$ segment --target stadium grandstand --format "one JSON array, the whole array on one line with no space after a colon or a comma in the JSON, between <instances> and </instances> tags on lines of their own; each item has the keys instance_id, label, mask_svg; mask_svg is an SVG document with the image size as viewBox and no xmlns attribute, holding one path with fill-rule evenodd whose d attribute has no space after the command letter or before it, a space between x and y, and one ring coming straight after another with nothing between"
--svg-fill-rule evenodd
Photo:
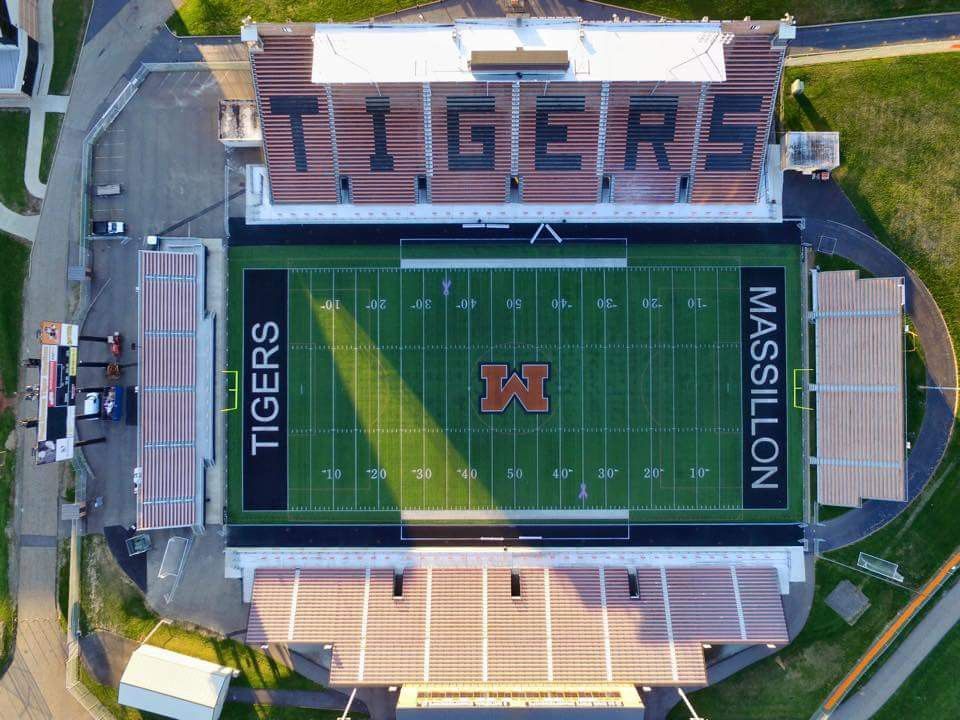
<instances>
[{"instance_id":1,"label":"stadium grandstand","mask_svg":"<svg viewBox=\"0 0 960 720\"><path fill-rule=\"evenodd\" d=\"M368 699L389 697L398 718L495 708L606 711L643 717L639 689L703 686L711 663L736 648L789 643L806 572L811 462L822 503L857 506L865 497L904 500L903 279L861 279L853 272L815 273L808 288L809 254L796 223L783 223L781 152L771 126L792 21L608 22L517 16L436 24L245 23L240 34L248 48L257 102L221 106L221 141L245 148L245 224L232 217L224 261L210 261L211 288L206 287L208 241L166 241L139 254L137 530L191 528L196 536L213 517L226 528L203 538L248 606L247 644L297 653L329 669L329 685ZM809 321L815 322L816 458L808 457L806 407L790 400L789 380L806 371ZM257 136L226 125L255 111ZM213 335L222 302L229 315ZM567 221L563 237L549 224Z\"/></svg>"},{"instance_id":2,"label":"stadium grandstand","mask_svg":"<svg viewBox=\"0 0 960 720\"><path fill-rule=\"evenodd\" d=\"M137 528L141 530L189 527L202 528L204 521L204 475L206 463L213 460L212 436L213 366L210 350L213 342L213 319L205 314L205 251L201 245L191 245L165 251L142 251L139 255L139 327L138 350L139 389L138 463L140 473L135 482Z\"/></svg>"},{"instance_id":3,"label":"stadium grandstand","mask_svg":"<svg viewBox=\"0 0 960 720\"><path fill-rule=\"evenodd\" d=\"M451 24L247 24L241 32L249 47L263 134L265 166L247 166L247 224L365 222L643 221L781 221L780 152L767 150L786 41L794 35L792 24L778 21L694 22L589 22L576 18L537 18L463 19Z\"/></svg>"},{"instance_id":4,"label":"stadium grandstand","mask_svg":"<svg viewBox=\"0 0 960 720\"><path fill-rule=\"evenodd\" d=\"M803 579L802 549L797 547L706 550L517 550L506 554L499 550L442 549L363 551L290 551L230 548L227 557L228 576L240 577L251 608L246 641L252 644L288 643L301 647L332 645L330 683L335 686L415 684L425 690L435 683L541 685L555 683L698 686L706 682L704 648L714 644L783 644L788 638L781 593L788 593L790 582Z\"/></svg>"},{"instance_id":5,"label":"stadium grandstand","mask_svg":"<svg viewBox=\"0 0 960 720\"><path fill-rule=\"evenodd\" d=\"M811 387L816 399L817 450L810 462L816 467L818 497L820 504L859 507L863 499L906 501L906 454L904 388L904 278L859 278L857 271L813 272L813 300L812 317L815 323L816 357L816 381Z\"/></svg>"}]
</instances>

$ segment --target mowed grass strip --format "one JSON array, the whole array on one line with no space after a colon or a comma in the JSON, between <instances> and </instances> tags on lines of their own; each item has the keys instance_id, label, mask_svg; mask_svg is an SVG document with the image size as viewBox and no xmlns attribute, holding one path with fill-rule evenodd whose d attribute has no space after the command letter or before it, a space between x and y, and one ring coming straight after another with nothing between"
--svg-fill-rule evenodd
<instances>
[{"instance_id":1,"label":"mowed grass strip","mask_svg":"<svg viewBox=\"0 0 960 720\"><path fill-rule=\"evenodd\" d=\"M4 159L0 167L0 203L16 213L28 213L37 203L27 192L24 180L24 172L29 124L29 111L16 109L0 109L0 150Z\"/></svg>"},{"instance_id":2,"label":"mowed grass strip","mask_svg":"<svg viewBox=\"0 0 960 720\"><path fill-rule=\"evenodd\" d=\"M53 9L54 41L55 51L49 86L49 93L54 95L69 94L71 89L73 76L77 63L89 14L94 0L54 0Z\"/></svg>"},{"instance_id":3,"label":"mowed grass strip","mask_svg":"<svg viewBox=\"0 0 960 720\"><path fill-rule=\"evenodd\" d=\"M8 235L0 233L0 259L3 263L4 271L0 277L0 380L2 384L1 394L11 395L16 392L19 372L19 353L21 336L23 309L23 286L27 275L30 250L26 244Z\"/></svg>"},{"instance_id":4,"label":"mowed grass strip","mask_svg":"<svg viewBox=\"0 0 960 720\"><path fill-rule=\"evenodd\" d=\"M186 0L166 23L178 35L238 34L241 22L248 15L258 22L315 21L340 21L361 20L411 7L417 4L411 0L306 0L296 3L282 0ZM800 24L821 23L957 10L956 3L951 0L807 0L791 8ZM617 0L614 4L620 7L680 19L699 19L705 16L715 19L740 19L747 15L757 19L778 19L788 8L778 0Z\"/></svg>"},{"instance_id":5,"label":"mowed grass strip","mask_svg":"<svg viewBox=\"0 0 960 720\"><path fill-rule=\"evenodd\" d=\"M311 468L291 476L290 510L463 509L738 509L740 501L739 413L721 413L721 407L739 407L739 273L735 267L712 268L455 270L312 270L291 272L289 345L290 466ZM550 364L550 413L527 413L515 400L500 414L480 414L477 403L484 389L478 371L483 362L503 363L517 370L527 361Z\"/></svg>"}]
</instances>

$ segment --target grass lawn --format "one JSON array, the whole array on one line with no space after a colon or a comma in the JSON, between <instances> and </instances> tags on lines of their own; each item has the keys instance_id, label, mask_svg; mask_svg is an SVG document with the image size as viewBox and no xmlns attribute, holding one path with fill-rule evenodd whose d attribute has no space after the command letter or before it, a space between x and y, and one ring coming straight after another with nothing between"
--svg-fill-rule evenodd
<instances>
[{"instance_id":1,"label":"grass lawn","mask_svg":"<svg viewBox=\"0 0 960 720\"><path fill-rule=\"evenodd\" d=\"M4 271L0 276L0 380L4 392L9 395L16 391L19 371L18 363L22 324L22 296L24 283L28 269L29 249L25 244L10 236L0 233L0 258Z\"/></svg>"},{"instance_id":2,"label":"grass lawn","mask_svg":"<svg viewBox=\"0 0 960 720\"><path fill-rule=\"evenodd\" d=\"M81 629L85 632L95 629L109 630L135 640L141 640L156 624L160 618L146 606L142 595L123 573L112 558L102 535L88 535L83 540L81 579ZM235 685L262 688L301 690L317 690L321 687L273 660L263 653L236 641L176 626L163 626L150 639L150 644L206 660L231 666L240 670L240 676L233 681Z\"/></svg>"},{"instance_id":3,"label":"grass lawn","mask_svg":"<svg viewBox=\"0 0 960 720\"><path fill-rule=\"evenodd\" d=\"M92 6L92 0L54 0L53 12L54 24L54 60L50 78L49 94L69 94L72 83L73 74L76 66L90 10Z\"/></svg>"},{"instance_id":4,"label":"grass lawn","mask_svg":"<svg viewBox=\"0 0 960 720\"><path fill-rule=\"evenodd\" d=\"M960 663L960 625L956 625L938 644L876 715L873 720L895 720L908 716L916 720L934 720L955 715L960 705L960 683L956 683L956 669Z\"/></svg>"},{"instance_id":5,"label":"grass lawn","mask_svg":"<svg viewBox=\"0 0 960 720\"><path fill-rule=\"evenodd\" d=\"M9 541L7 531L10 520L11 504L11 491L14 486L16 458L15 454L0 449L0 673L5 669L12 646L15 631L16 609L10 594L8 571L9 563ZM0 447L14 427L15 420L11 411L5 411L0 416Z\"/></svg>"},{"instance_id":6,"label":"grass lawn","mask_svg":"<svg viewBox=\"0 0 960 720\"><path fill-rule=\"evenodd\" d=\"M29 114L26 110L5 109L0 112L0 153L4 159L0 166L0 202L11 210L20 213L26 213L37 209L39 203L28 194L24 181L24 172L29 124Z\"/></svg>"},{"instance_id":7,"label":"grass lawn","mask_svg":"<svg viewBox=\"0 0 960 720\"><path fill-rule=\"evenodd\" d=\"M47 113L45 118L41 160L39 171L40 181L45 184L48 180L53 161L58 139L64 116L62 113Z\"/></svg>"},{"instance_id":8,"label":"grass lawn","mask_svg":"<svg viewBox=\"0 0 960 720\"><path fill-rule=\"evenodd\" d=\"M795 14L799 24L806 24L955 10L960 6L956 0L803 0L799 2L785 2L781 0L615 0L615 5L680 19L698 19L706 15L716 19L738 19L748 15L758 19L777 19L789 10ZM249 15L256 21L324 21L331 18L337 21L362 20L415 5L411 0L304 0L296 3L289 0L187 0L168 20L167 25L179 35L199 35L238 34L241 20Z\"/></svg>"},{"instance_id":9,"label":"grass lawn","mask_svg":"<svg viewBox=\"0 0 960 720\"><path fill-rule=\"evenodd\" d=\"M791 97L785 100L786 128L840 130L844 164L834 175L880 239L914 267L937 299L956 344L960 327L960 245L960 208L955 200L960 186L960 150L954 140L960 132L960 116L955 111L960 95L955 79L960 69L960 58L949 54L787 69L786 84L801 76L808 90L800 102ZM823 560L817 564L817 592L810 621L793 644L775 656L741 672L725 682L695 694L693 702L701 713L720 717L731 707L739 707L738 717L748 717L807 718L907 599L906 593ZM939 470L921 496L897 519L856 545L827 554L829 558L852 566L861 550L899 563L907 585L915 588L925 580L960 543L960 526L955 519L960 503L960 485L957 481L960 447L956 434ZM861 584L874 605L852 629L825 621L832 612L823 605L824 596L844 574ZM946 674L938 687L933 675L927 675L930 692L946 694L955 677ZM908 367L908 382L918 370ZM684 716L676 709L671 718ZM808 657L812 663L797 662Z\"/></svg>"}]
</instances>

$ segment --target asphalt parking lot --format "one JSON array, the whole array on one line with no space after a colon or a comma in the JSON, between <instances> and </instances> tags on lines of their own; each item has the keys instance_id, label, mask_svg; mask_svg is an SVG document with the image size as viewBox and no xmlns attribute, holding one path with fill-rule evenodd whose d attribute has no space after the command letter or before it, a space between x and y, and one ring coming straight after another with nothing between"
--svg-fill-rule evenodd
<instances>
[{"instance_id":1,"label":"asphalt parking lot","mask_svg":"<svg viewBox=\"0 0 960 720\"><path fill-rule=\"evenodd\" d=\"M91 184L121 184L121 195L92 198L90 206L93 220L122 220L127 223L126 237L91 239L92 303L80 334L100 337L119 330L123 337L121 385L132 387L136 384L137 292L137 254L144 246L144 236L154 234L169 238L208 238L208 311L218 313L218 334L222 331L219 275L224 261L219 240L225 236L225 174L232 193L242 188L242 163L258 161L259 150L228 151L218 140L217 118L220 99L253 98L252 82L249 71L157 72L149 74L137 93L94 147ZM107 442L83 448L93 474L88 486L88 531L100 532L105 525L131 525L135 520L135 498L132 491L133 470L136 463L136 426L125 418L118 423L105 419L82 422L78 430L80 438L105 437ZM81 346L81 360L104 361L110 359L106 345L85 341ZM103 368L80 368L80 387L106 385ZM220 504L220 493L207 490L211 508ZM208 472L208 485L222 482L215 469ZM242 213L233 201L231 212ZM94 498L102 498L102 505L94 506Z\"/></svg>"},{"instance_id":2,"label":"asphalt parking lot","mask_svg":"<svg viewBox=\"0 0 960 720\"><path fill-rule=\"evenodd\" d=\"M92 197L91 215L94 220L124 220L127 224L127 235L138 240L149 234L184 237L222 237L224 233L223 215L225 150L217 135L219 99L250 99L254 95L249 71L179 71L151 73L127 106L95 145L92 184L99 185L119 183L123 190L119 196Z\"/></svg>"}]
</instances>

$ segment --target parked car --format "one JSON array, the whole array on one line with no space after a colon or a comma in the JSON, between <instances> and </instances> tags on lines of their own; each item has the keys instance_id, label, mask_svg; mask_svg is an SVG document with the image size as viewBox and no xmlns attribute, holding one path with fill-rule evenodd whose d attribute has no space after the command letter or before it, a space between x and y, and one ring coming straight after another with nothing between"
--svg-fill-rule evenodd
<instances>
[{"instance_id":1,"label":"parked car","mask_svg":"<svg viewBox=\"0 0 960 720\"><path fill-rule=\"evenodd\" d=\"M93 234L106 236L111 235L121 235L125 234L126 230L125 222L121 221L93 221L92 226Z\"/></svg>"},{"instance_id":2,"label":"parked car","mask_svg":"<svg viewBox=\"0 0 960 720\"><path fill-rule=\"evenodd\" d=\"M98 197L119 195L121 193L122 189L120 184L117 183L113 184L107 184L97 185L95 188L95 193Z\"/></svg>"}]
</instances>

